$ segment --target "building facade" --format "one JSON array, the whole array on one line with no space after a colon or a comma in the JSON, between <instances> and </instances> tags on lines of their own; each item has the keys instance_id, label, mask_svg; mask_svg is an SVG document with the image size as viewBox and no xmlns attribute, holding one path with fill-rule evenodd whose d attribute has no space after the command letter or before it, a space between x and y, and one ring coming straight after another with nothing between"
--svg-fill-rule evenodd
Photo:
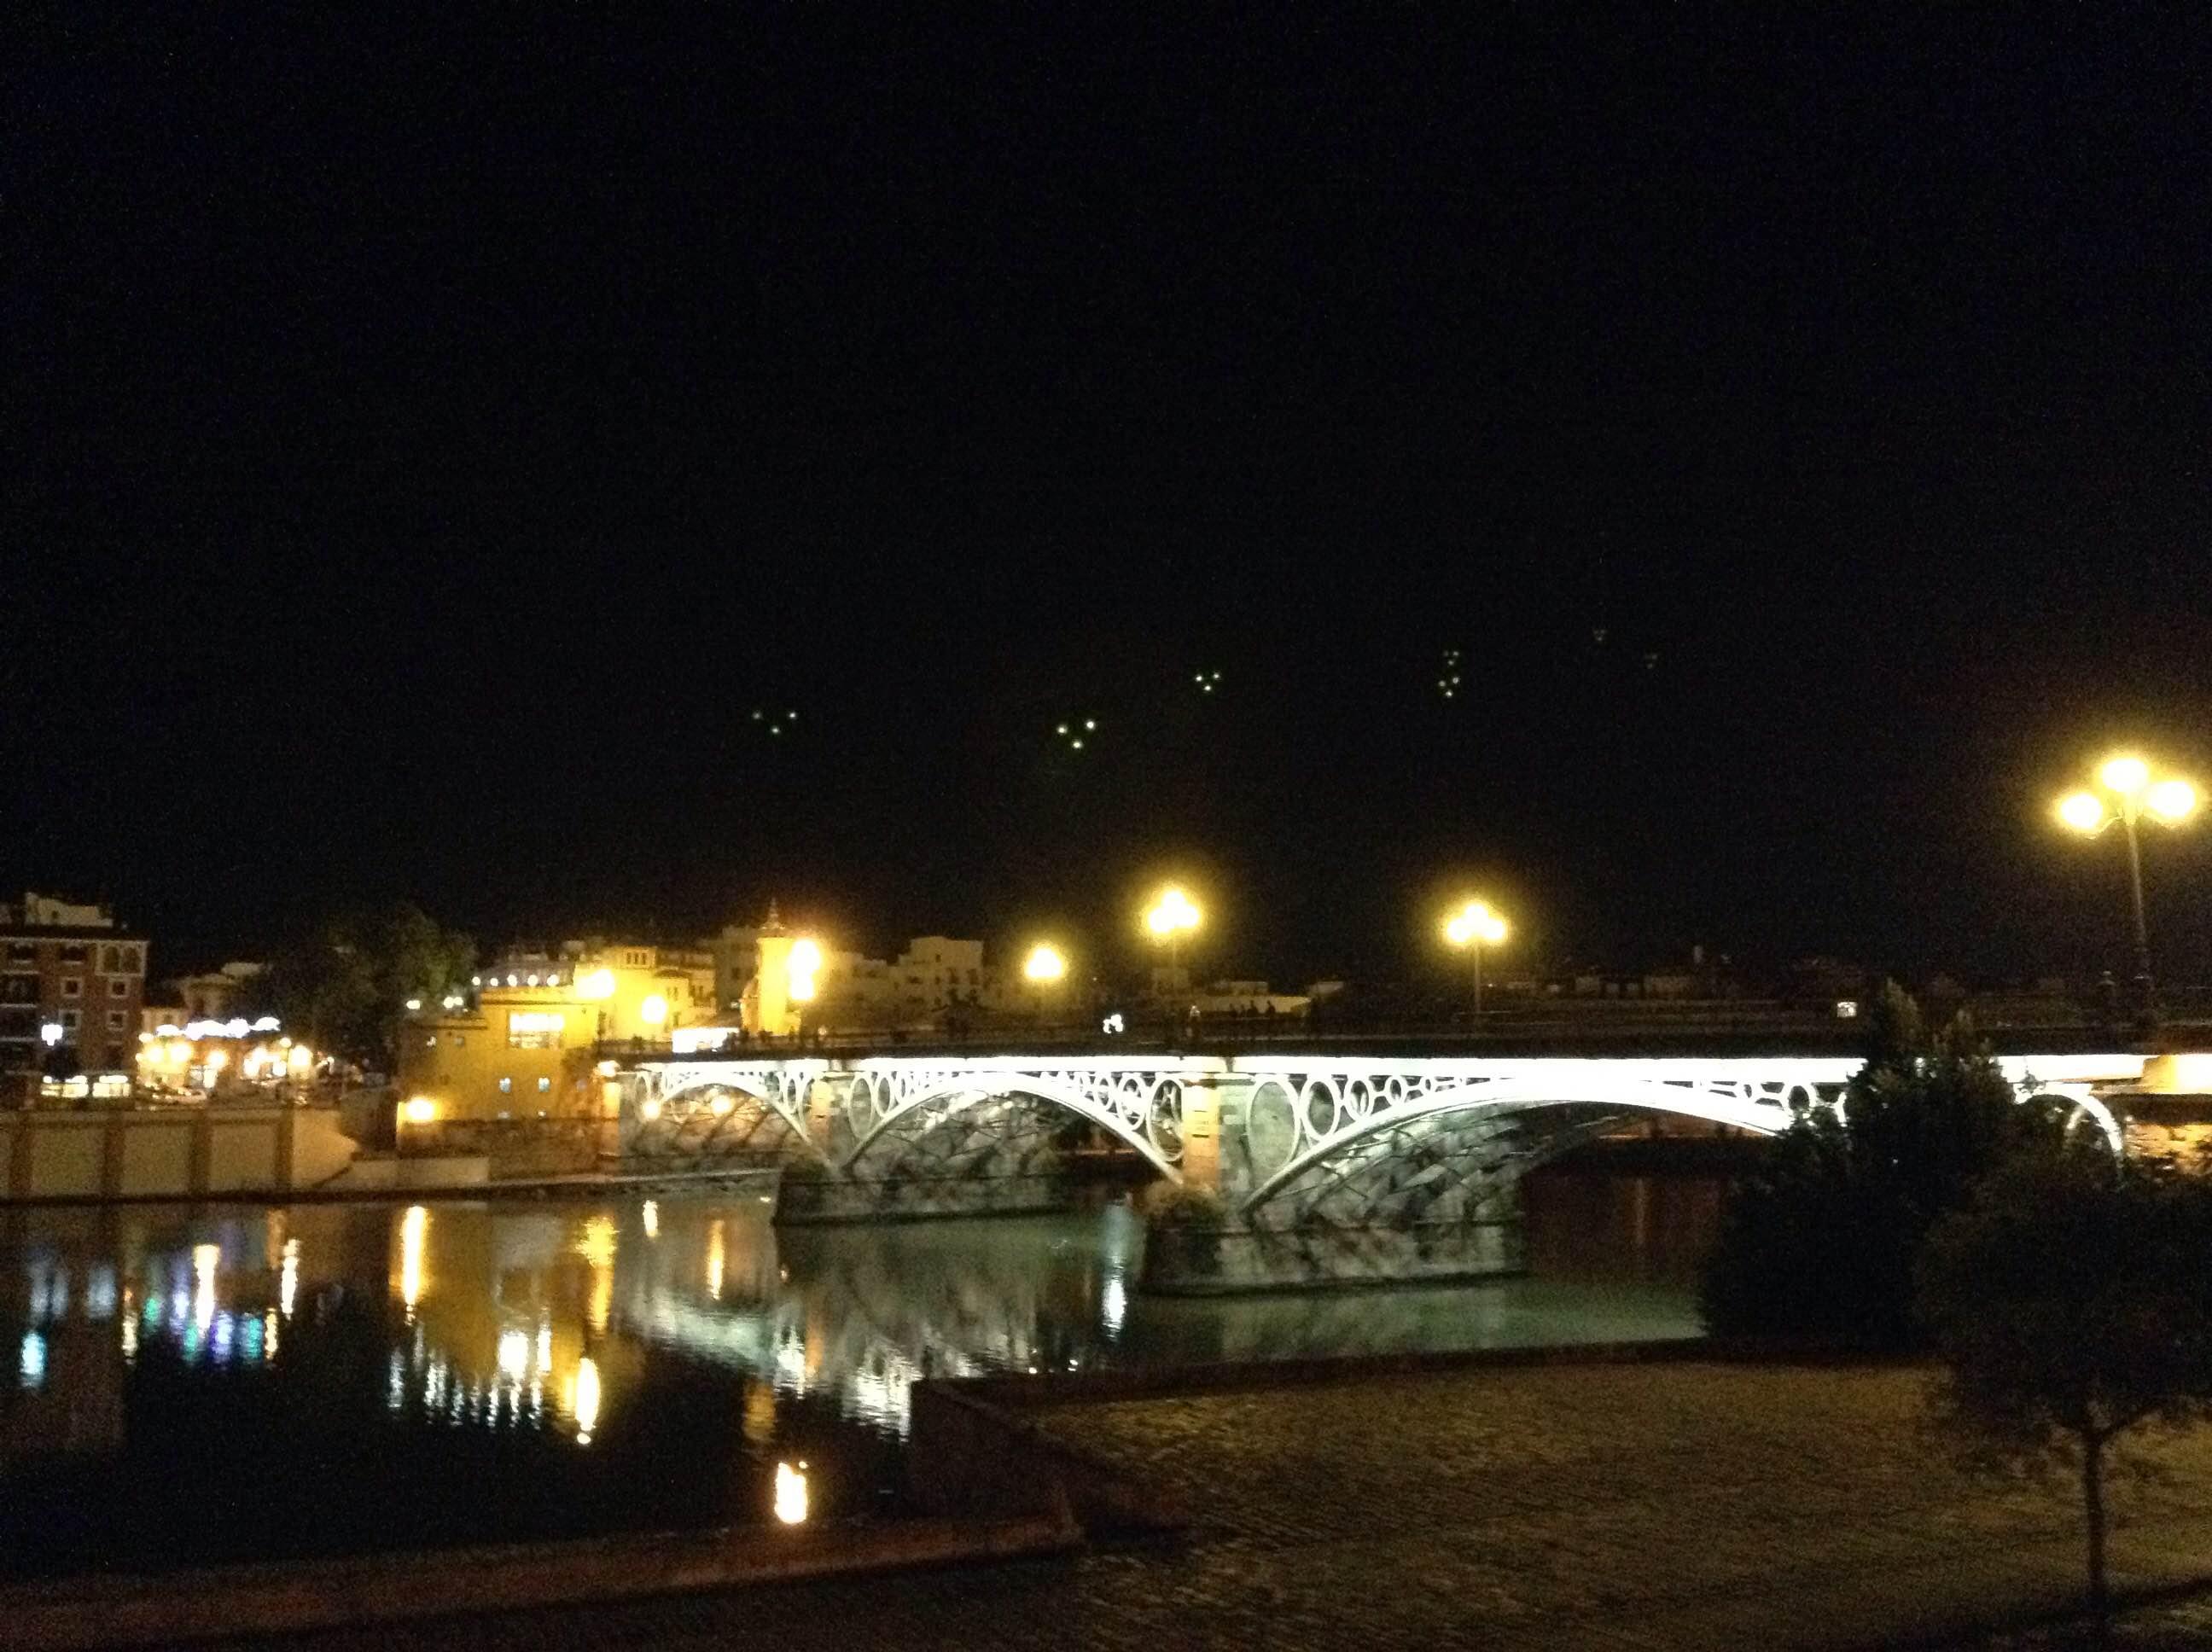
<instances>
[{"instance_id":1,"label":"building facade","mask_svg":"<svg viewBox=\"0 0 2212 1652\"><path fill-rule=\"evenodd\" d=\"M0 1102L21 1107L38 1096L40 1078L51 1071L129 1074L134 1065L144 991L148 943L120 927L106 907L64 902L33 892L13 906L0 906Z\"/></svg>"}]
</instances>

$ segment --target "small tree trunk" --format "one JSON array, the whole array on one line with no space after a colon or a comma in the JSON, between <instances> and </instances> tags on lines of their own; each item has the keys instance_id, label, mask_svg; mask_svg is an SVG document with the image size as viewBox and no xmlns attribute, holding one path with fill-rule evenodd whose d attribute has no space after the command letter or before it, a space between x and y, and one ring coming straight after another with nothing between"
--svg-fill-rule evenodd
<instances>
[{"instance_id":1,"label":"small tree trunk","mask_svg":"<svg viewBox=\"0 0 2212 1652\"><path fill-rule=\"evenodd\" d=\"M2085 1435L2081 1472L2087 1544L2089 1598L2094 1644L2102 1648L2108 1643L2110 1613L2106 1553L2106 1522L2103 1482L2105 1438L2099 1433Z\"/></svg>"}]
</instances>

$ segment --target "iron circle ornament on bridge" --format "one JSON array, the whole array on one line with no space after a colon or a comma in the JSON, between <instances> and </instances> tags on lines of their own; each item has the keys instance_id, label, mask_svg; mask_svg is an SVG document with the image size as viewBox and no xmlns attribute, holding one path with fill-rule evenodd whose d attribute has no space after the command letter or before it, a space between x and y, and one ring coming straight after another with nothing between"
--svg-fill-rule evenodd
<instances>
[{"instance_id":1,"label":"iron circle ornament on bridge","mask_svg":"<svg viewBox=\"0 0 2212 1652\"><path fill-rule=\"evenodd\" d=\"M1164 1077L1153 1084L1146 1126L1148 1136L1164 1159L1171 1163L1180 1163L1183 1152L1184 1139L1182 1130L1183 1088L1178 1080Z\"/></svg>"}]
</instances>

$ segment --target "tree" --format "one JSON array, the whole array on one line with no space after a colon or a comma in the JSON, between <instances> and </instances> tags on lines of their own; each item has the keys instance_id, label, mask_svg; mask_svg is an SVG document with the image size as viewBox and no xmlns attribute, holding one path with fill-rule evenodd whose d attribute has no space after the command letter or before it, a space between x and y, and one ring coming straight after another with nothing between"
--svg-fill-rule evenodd
<instances>
[{"instance_id":1,"label":"tree","mask_svg":"<svg viewBox=\"0 0 2212 1652\"><path fill-rule=\"evenodd\" d=\"M2106 1480L2116 1442L2145 1425L2183 1426L2212 1411L2212 1185L2139 1163L2124 1166L2101 1152L2084 1151L2013 1165L1985 1184L1970 1209L1945 1217L1931 1233L1919 1272L1919 1307L1948 1369L1939 1414L1977 1444L1976 1455L2026 1467L2069 1464L2079 1473L2087 1540L2089 1601L2100 1644L2108 1628Z\"/></svg>"},{"instance_id":2,"label":"tree","mask_svg":"<svg viewBox=\"0 0 2212 1652\"><path fill-rule=\"evenodd\" d=\"M1944 1213L1965 1207L1975 1182L2017 1157L2055 1151L2063 1137L2057 1119L2042 1108L2023 1105L1964 1016L1930 1035L1909 994L1888 983L1869 1017L1869 1059L1847 1086L1839 1112L1814 1108L1782 1134L1757 1172L1730 1188L1717 1242L1700 1278L1701 1311L1715 1333L1795 1337L1869 1348L1910 1347L1923 1334L1912 1314L1913 1269L1929 1230Z\"/></svg>"},{"instance_id":3,"label":"tree","mask_svg":"<svg viewBox=\"0 0 2212 1652\"><path fill-rule=\"evenodd\" d=\"M397 1052L398 1031L409 999L429 1005L465 988L476 955L474 942L466 935L446 930L410 902L345 914L327 921L304 940L277 953L254 986L253 1009L277 1015L293 1035L364 1066L389 1067Z\"/></svg>"}]
</instances>

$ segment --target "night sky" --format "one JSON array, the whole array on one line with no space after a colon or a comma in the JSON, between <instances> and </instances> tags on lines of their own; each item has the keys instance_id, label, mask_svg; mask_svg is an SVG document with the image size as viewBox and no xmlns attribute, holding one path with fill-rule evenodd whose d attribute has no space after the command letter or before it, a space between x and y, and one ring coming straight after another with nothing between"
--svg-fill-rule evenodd
<instances>
[{"instance_id":1,"label":"night sky","mask_svg":"<svg viewBox=\"0 0 2212 1652\"><path fill-rule=\"evenodd\" d=\"M1438 896L1480 885L1519 917L1522 959L1643 964L1702 944L1759 963L1814 954L1993 975L2126 966L2118 847L2060 840L2045 806L2118 737L2212 781L2212 157L2207 26L1917 17L1700 26L1692 9L1369 5L1332 16L1283 7L984 14L763 4L619 27L592 8L520 8L483 26L215 7L25 9L0 27L0 534L8 586L0 665L0 879L114 900L174 968L256 950L339 902L405 896L489 940L635 926L683 935L755 914L768 897L871 952L929 930L1006 940L1051 923L1133 958L1135 892L1172 867L1209 896L1208 973L1405 974L1428 967ZM2203 829L2150 844L2154 936L2168 979L2212 978L2212 844ZM1079 753L1054 729L1097 720Z\"/></svg>"}]
</instances>

